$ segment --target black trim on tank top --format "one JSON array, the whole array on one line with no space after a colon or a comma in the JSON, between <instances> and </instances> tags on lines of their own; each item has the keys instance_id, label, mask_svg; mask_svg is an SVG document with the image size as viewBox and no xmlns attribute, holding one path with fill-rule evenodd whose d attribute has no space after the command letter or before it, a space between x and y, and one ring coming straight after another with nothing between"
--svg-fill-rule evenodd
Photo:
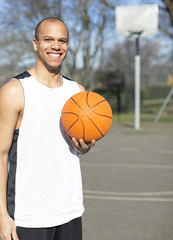
<instances>
[{"instance_id":1,"label":"black trim on tank top","mask_svg":"<svg viewBox=\"0 0 173 240\"><path fill-rule=\"evenodd\" d=\"M20 74L15 76L14 78L19 79L24 79L26 77L30 77L31 75L28 71L24 71L24 72Z\"/></svg>"},{"instance_id":2,"label":"black trim on tank top","mask_svg":"<svg viewBox=\"0 0 173 240\"><path fill-rule=\"evenodd\" d=\"M9 215L14 219L15 203L15 185L16 175L17 157L17 142L19 133L19 129L15 129L13 137L12 145L10 149L8 159L9 167L9 171L7 185L7 207Z\"/></svg>"}]
</instances>

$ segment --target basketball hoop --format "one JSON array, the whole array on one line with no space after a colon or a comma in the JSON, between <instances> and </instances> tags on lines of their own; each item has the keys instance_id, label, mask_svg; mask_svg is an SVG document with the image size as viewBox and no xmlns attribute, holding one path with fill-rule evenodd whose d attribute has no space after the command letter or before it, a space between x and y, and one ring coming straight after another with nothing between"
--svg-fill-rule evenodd
<instances>
[{"instance_id":1,"label":"basketball hoop","mask_svg":"<svg viewBox=\"0 0 173 240\"><path fill-rule=\"evenodd\" d=\"M116 12L116 30L119 35L130 36L130 35L134 35L134 36L139 33L141 33L140 36L142 37L150 35L156 33L158 28L158 6L155 4L151 4L149 5L144 5L124 6L117 6L115 10Z\"/></svg>"},{"instance_id":2,"label":"basketball hoop","mask_svg":"<svg viewBox=\"0 0 173 240\"><path fill-rule=\"evenodd\" d=\"M118 34L126 36L132 36L136 38L136 45L135 66L135 129L139 131L140 125L140 68L139 39L140 37L144 37L156 33L158 29L158 6L155 4L149 4L151 5L146 5L124 6L119 6L115 8L116 20L116 30Z\"/></svg>"}]
</instances>

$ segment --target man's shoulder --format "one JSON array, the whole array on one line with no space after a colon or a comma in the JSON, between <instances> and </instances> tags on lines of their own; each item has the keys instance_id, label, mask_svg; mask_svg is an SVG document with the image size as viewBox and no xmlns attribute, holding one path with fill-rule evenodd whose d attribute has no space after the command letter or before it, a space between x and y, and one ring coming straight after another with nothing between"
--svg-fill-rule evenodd
<instances>
[{"instance_id":1,"label":"man's shoulder","mask_svg":"<svg viewBox=\"0 0 173 240\"><path fill-rule=\"evenodd\" d=\"M22 87L20 83L17 79L14 78L1 87L0 92L0 111L2 112L9 111L18 112L18 113L23 109L24 103L23 91Z\"/></svg>"},{"instance_id":2,"label":"man's shoulder","mask_svg":"<svg viewBox=\"0 0 173 240\"><path fill-rule=\"evenodd\" d=\"M29 72L27 71L25 71L15 76L6 83L1 87L1 91L14 91L21 90L22 88L21 84L19 80L19 79L23 79L27 77L30 77L31 76Z\"/></svg>"},{"instance_id":3,"label":"man's shoulder","mask_svg":"<svg viewBox=\"0 0 173 240\"><path fill-rule=\"evenodd\" d=\"M19 95L20 94L21 94L23 90L20 82L17 78L13 78L10 80L1 87L0 92L0 96L4 96L4 95L8 97L10 96L13 97L18 97Z\"/></svg>"}]
</instances>

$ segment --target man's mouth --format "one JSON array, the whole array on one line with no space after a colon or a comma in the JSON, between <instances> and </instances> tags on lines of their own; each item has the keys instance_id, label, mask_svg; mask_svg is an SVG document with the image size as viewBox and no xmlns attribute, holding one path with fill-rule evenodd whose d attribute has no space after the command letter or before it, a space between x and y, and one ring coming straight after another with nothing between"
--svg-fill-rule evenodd
<instances>
[{"instance_id":1,"label":"man's mouth","mask_svg":"<svg viewBox=\"0 0 173 240\"><path fill-rule=\"evenodd\" d=\"M53 59L57 59L62 55L59 53L49 53L48 55Z\"/></svg>"}]
</instances>

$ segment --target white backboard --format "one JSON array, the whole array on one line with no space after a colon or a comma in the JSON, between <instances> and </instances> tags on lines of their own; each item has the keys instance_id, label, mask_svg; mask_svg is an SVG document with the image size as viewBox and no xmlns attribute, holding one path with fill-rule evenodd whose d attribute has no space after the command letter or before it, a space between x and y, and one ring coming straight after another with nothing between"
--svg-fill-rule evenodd
<instances>
[{"instance_id":1,"label":"white backboard","mask_svg":"<svg viewBox=\"0 0 173 240\"><path fill-rule=\"evenodd\" d=\"M135 35L135 33L137 33L141 32L141 37L149 35L154 34L157 32L158 28L158 5L154 4L150 4L148 5L140 5L122 6L118 6L115 8L116 18L116 32L121 35L128 36L132 34Z\"/></svg>"}]
</instances>

